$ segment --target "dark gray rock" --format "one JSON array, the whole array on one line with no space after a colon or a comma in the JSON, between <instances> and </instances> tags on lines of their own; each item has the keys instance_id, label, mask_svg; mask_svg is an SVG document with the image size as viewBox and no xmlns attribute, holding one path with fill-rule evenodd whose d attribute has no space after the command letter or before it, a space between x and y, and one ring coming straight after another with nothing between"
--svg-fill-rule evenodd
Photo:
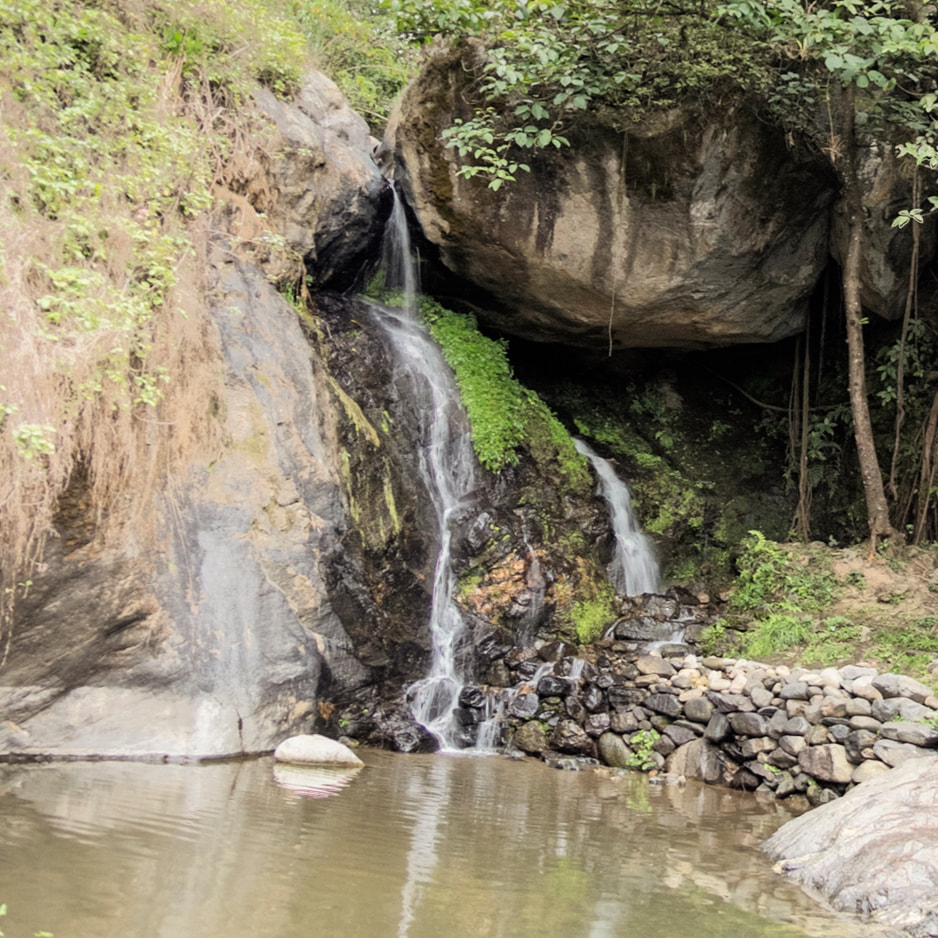
<instances>
[{"instance_id":1,"label":"dark gray rock","mask_svg":"<svg viewBox=\"0 0 938 938\"><path fill-rule=\"evenodd\" d=\"M828 732L828 736L833 742L844 743L846 739L850 734L851 730L849 726L838 723L829 726Z\"/></svg>"},{"instance_id":2,"label":"dark gray rock","mask_svg":"<svg viewBox=\"0 0 938 938\"><path fill-rule=\"evenodd\" d=\"M587 712L577 696L571 694L566 697L564 701L565 712L570 719L581 724L586 718Z\"/></svg>"},{"instance_id":3,"label":"dark gray rock","mask_svg":"<svg viewBox=\"0 0 938 938\"><path fill-rule=\"evenodd\" d=\"M676 670L670 662L661 657L650 655L646 655L637 659L635 663L640 673L644 675L656 675L660 677L669 677L675 674Z\"/></svg>"},{"instance_id":4,"label":"dark gray rock","mask_svg":"<svg viewBox=\"0 0 938 938\"><path fill-rule=\"evenodd\" d=\"M722 741L730 734L731 728L727 716L718 712L712 714L705 730L704 738L711 743L717 743Z\"/></svg>"},{"instance_id":5,"label":"dark gray rock","mask_svg":"<svg viewBox=\"0 0 938 938\"><path fill-rule=\"evenodd\" d=\"M756 709L752 701L748 696L740 694L722 693L710 691L707 696L714 705L717 711L726 714L736 712L750 712Z\"/></svg>"},{"instance_id":6,"label":"dark gray rock","mask_svg":"<svg viewBox=\"0 0 938 938\"><path fill-rule=\"evenodd\" d=\"M584 728L590 736L596 738L611 729L611 720L608 712L597 712L599 713L589 714L584 724Z\"/></svg>"},{"instance_id":7,"label":"dark gray rock","mask_svg":"<svg viewBox=\"0 0 938 938\"><path fill-rule=\"evenodd\" d=\"M866 751L871 750L877 739L877 734L866 730L861 729L859 730L852 730L846 737L843 742L846 752L848 760L854 763L859 763L867 758Z\"/></svg>"},{"instance_id":8,"label":"dark gray rock","mask_svg":"<svg viewBox=\"0 0 938 938\"><path fill-rule=\"evenodd\" d=\"M903 721L885 723L880 730L881 737L887 739L931 749L938 748L938 729L928 725Z\"/></svg>"},{"instance_id":9,"label":"dark gray rock","mask_svg":"<svg viewBox=\"0 0 938 938\"><path fill-rule=\"evenodd\" d=\"M626 709L640 703L645 699L646 693L642 690L636 687L627 685L615 684L608 689L607 693L607 697L610 707L617 709Z\"/></svg>"},{"instance_id":10,"label":"dark gray rock","mask_svg":"<svg viewBox=\"0 0 938 938\"><path fill-rule=\"evenodd\" d=\"M828 740L828 728L821 724L816 724L811 726L804 735L804 739L808 745L815 746L825 744Z\"/></svg>"},{"instance_id":11,"label":"dark gray rock","mask_svg":"<svg viewBox=\"0 0 938 938\"><path fill-rule=\"evenodd\" d=\"M675 746L680 746L697 738L697 734L691 729L678 723L666 726L662 733L667 736L674 742Z\"/></svg>"},{"instance_id":12,"label":"dark gray rock","mask_svg":"<svg viewBox=\"0 0 938 938\"><path fill-rule=\"evenodd\" d=\"M614 732L622 734L629 734L635 732L639 727L639 721L631 711L622 711L616 710L611 713L610 718L610 722L611 728Z\"/></svg>"},{"instance_id":13,"label":"dark gray rock","mask_svg":"<svg viewBox=\"0 0 938 938\"><path fill-rule=\"evenodd\" d=\"M730 713L728 719L732 730L737 736L754 737L761 737L766 735L767 727L767 721L757 713Z\"/></svg>"},{"instance_id":14,"label":"dark gray rock","mask_svg":"<svg viewBox=\"0 0 938 938\"><path fill-rule=\"evenodd\" d=\"M595 753L594 742L582 727L570 720L561 720L551 735L550 742L551 749L564 753L581 754L591 756Z\"/></svg>"},{"instance_id":15,"label":"dark gray rock","mask_svg":"<svg viewBox=\"0 0 938 938\"><path fill-rule=\"evenodd\" d=\"M716 746L701 737L689 742L675 750L668 758L666 764L667 771L672 774L681 775L688 779L696 779L711 784L729 784L738 766L734 763Z\"/></svg>"},{"instance_id":16,"label":"dark gray rock","mask_svg":"<svg viewBox=\"0 0 938 938\"><path fill-rule=\"evenodd\" d=\"M791 754L787 752L780 746L769 753L766 759L767 763L781 769L790 769L798 765L797 756Z\"/></svg>"},{"instance_id":17,"label":"dark gray rock","mask_svg":"<svg viewBox=\"0 0 938 938\"><path fill-rule=\"evenodd\" d=\"M484 707L486 698L484 692L478 687L467 684L460 692L458 699L459 704L464 707L476 709Z\"/></svg>"},{"instance_id":18,"label":"dark gray rock","mask_svg":"<svg viewBox=\"0 0 938 938\"><path fill-rule=\"evenodd\" d=\"M782 685L778 695L783 700L807 700L809 696L809 687L806 683L799 681L790 681Z\"/></svg>"},{"instance_id":19,"label":"dark gray rock","mask_svg":"<svg viewBox=\"0 0 938 938\"><path fill-rule=\"evenodd\" d=\"M655 712L668 717L675 717L681 712L682 708L678 698L670 694L659 693L650 695L645 702L645 706L649 709Z\"/></svg>"},{"instance_id":20,"label":"dark gray rock","mask_svg":"<svg viewBox=\"0 0 938 938\"><path fill-rule=\"evenodd\" d=\"M603 690L593 683L587 686L580 699L583 706L588 712L593 713L598 711L606 706L606 699Z\"/></svg>"},{"instance_id":21,"label":"dark gray rock","mask_svg":"<svg viewBox=\"0 0 938 938\"><path fill-rule=\"evenodd\" d=\"M673 626L659 621L655 618L650 616L643 616L638 618L617 620L614 629L615 638L642 643L663 641L669 639L673 632Z\"/></svg>"},{"instance_id":22,"label":"dark gray rock","mask_svg":"<svg viewBox=\"0 0 938 938\"><path fill-rule=\"evenodd\" d=\"M913 930L938 914L938 787L934 781L938 766L935 755L929 755L882 774L854 788L842 798L785 824L765 845L766 852L781 862L781 869L811 892L820 892L836 910L870 915L880 924Z\"/></svg>"},{"instance_id":23,"label":"dark gray rock","mask_svg":"<svg viewBox=\"0 0 938 938\"><path fill-rule=\"evenodd\" d=\"M525 694L518 694L512 701L509 708L509 715L525 720L533 718L537 713L539 708L540 702L538 695L534 693L529 693Z\"/></svg>"},{"instance_id":24,"label":"dark gray rock","mask_svg":"<svg viewBox=\"0 0 938 938\"><path fill-rule=\"evenodd\" d=\"M704 724L708 723L714 710L713 705L710 701L703 697L693 698L685 702L684 707L684 713L687 719L694 722Z\"/></svg>"},{"instance_id":25,"label":"dark gray rock","mask_svg":"<svg viewBox=\"0 0 938 938\"><path fill-rule=\"evenodd\" d=\"M538 681L536 691L540 697L565 696L568 692L570 688L570 682L566 679L551 675L546 675Z\"/></svg>"},{"instance_id":26,"label":"dark gray rock","mask_svg":"<svg viewBox=\"0 0 938 938\"><path fill-rule=\"evenodd\" d=\"M811 729L811 725L805 717L797 716L786 720L783 726L783 731L785 735L798 735L803 736Z\"/></svg>"},{"instance_id":27,"label":"dark gray rock","mask_svg":"<svg viewBox=\"0 0 938 938\"><path fill-rule=\"evenodd\" d=\"M796 757L805 749L807 744L803 736L791 735L784 735L779 740L779 746L787 753Z\"/></svg>"},{"instance_id":28,"label":"dark gray rock","mask_svg":"<svg viewBox=\"0 0 938 938\"><path fill-rule=\"evenodd\" d=\"M872 717L858 716L850 717L849 725L854 729L861 730L866 730L871 732L878 733L882 725L881 721L876 720Z\"/></svg>"},{"instance_id":29,"label":"dark gray rock","mask_svg":"<svg viewBox=\"0 0 938 938\"><path fill-rule=\"evenodd\" d=\"M787 727L789 718L784 710L777 710L769 718L766 729L768 735L776 739L787 733L786 727Z\"/></svg>"}]
</instances>

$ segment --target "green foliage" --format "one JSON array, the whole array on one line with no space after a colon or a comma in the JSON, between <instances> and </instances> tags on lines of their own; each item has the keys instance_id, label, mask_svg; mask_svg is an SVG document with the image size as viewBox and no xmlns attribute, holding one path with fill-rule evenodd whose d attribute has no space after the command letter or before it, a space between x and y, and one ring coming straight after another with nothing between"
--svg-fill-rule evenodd
<instances>
[{"instance_id":1,"label":"green foliage","mask_svg":"<svg viewBox=\"0 0 938 938\"><path fill-rule=\"evenodd\" d=\"M399 30L421 44L439 33L457 42L473 35L484 39L488 57L478 84L478 103L472 118L454 123L443 135L464 159L462 175L483 177L494 190L527 166L524 154L569 144L563 129L572 116L587 110L601 116L607 107L616 109L616 121L624 127L648 114L693 102L701 106L744 79L756 84L762 67L733 31L721 28L713 15L715 4L709 1L666 9L652 0L516 0L382 0L382 6L396 16Z\"/></svg>"},{"instance_id":2,"label":"green foliage","mask_svg":"<svg viewBox=\"0 0 938 938\"><path fill-rule=\"evenodd\" d=\"M770 657L797 647L830 640L841 624L832 620L833 628L823 632L816 621L816 613L826 611L833 603L838 585L823 560L793 554L777 543L766 539L759 531L751 531L737 562L739 574L728 604L728 615L748 614L754 622L754 630L747 634L742 653L753 658ZM809 648L803 654L810 656L813 650Z\"/></svg>"},{"instance_id":3,"label":"green foliage","mask_svg":"<svg viewBox=\"0 0 938 938\"><path fill-rule=\"evenodd\" d=\"M810 634L811 622L804 617L789 613L771 612L759 622L758 628L748 640L745 647L745 655L757 658L768 657L796 646L805 644Z\"/></svg>"},{"instance_id":4,"label":"green foliage","mask_svg":"<svg viewBox=\"0 0 938 938\"><path fill-rule=\"evenodd\" d=\"M352 107L376 127L376 133L387 117L392 103L412 73L415 57L396 31L394 19L365 3L352 0L297 0L291 6L292 14L306 39L310 50L319 65L337 84L349 100Z\"/></svg>"},{"instance_id":5,"label":"green foliage","mask_svg":"<svg viewBox=\"0 0 938 938\"><path fill-rule=\"evenodd\" d=\"M791 554L775 542L767 539L758 531L750 531L742 553L737 561L739 576L730 600L730 609L735 612L763 612L770 609L796 614L824 609L832 603L836 582L828 571L793 563Z\"/></svg>"},{"instance_id":6,"label":"green foliage","mask_svg":"<svg viewBox=\"0 0 938 938\"><path fill-rule=\"evenodd\" d=\"M232 165L250 164L256 146L252 92L258 81L285 95L296 87L304 61L303 39L291 21L276 12L274 0L249 0L232 6L217 0L111 0L87 3L76 0L0 0L0 305L5 313L0 319L0 467L8 493L0 507L0 548L0 634L12 619L12 587L38 558L59 496L78 468L88 481L90 508L102 516L109 498L126 487L134 471L158 480L157 461L180 460L196 438L204 439L210 420L202 395L213 383L201 333L204 293L202 270L215 182L229 183Z\"/></svg>"},{"instance_id":7,"label":"green foliage","mask_svg":"<svg viewBox=\"0 0 938 938\"><path fill-rule=\"evenodd\" d=\"M525 390L514 377L507 356L507 343L489 338L480 333L472 317L449 312L432 300L424 298L421 303L421 313L434 339L440 346L447 362L453 370L462 401L470 420L473 445L480 464L491 471L498 472L518 462L517 448L523 439L525 430L523 415L526 399Z\"/></svg>"},{"instance_id":8,"label":"green foliage","mask_svg":"<svg viewBox=\"0 0 938 938\"><path fill-rule=\"evenodd\" d=\"M699 639L699 644L701 651L705 656L719 654L724 647L727 639L726 628L725 622L721 619L710 625L704 628L701 633Z\"/></svg>"},{"instance_id":9,"label":"green foliage","mask_svg":"<svg viewBox=\"0 0 938 938\"><path fill-rule=\"evenodd\" d=\"M212 144L224 155L228 141L198 114L166 113L166 84L179 68L181 95L195 97L209 90L217 104L240 106L256 79L285 94L295 87L302 62L301 38L257 0L229 8L213 2L197 9L184 3L153 6L131 24L105 9L65 2L41 3L36 0L9 0L0 7L0 83L9 90L11 103L0 139L14 148L22 171L6 173L4 198L24 223L30 211L46 226L42 255L28 258L31 282L38 286L35 302L46 338L64 348L76 342L95 348L83 335L109 333L97 380L76 382L83 397L123 387L126 397L120 406L158 403L166 372L148 371L149 324L169 300L181 259L193 246L186 228L211 205Z\"/></svg>"},{"instance_id":10,"label":"green foliage","mask_svg":"<svg viewBox=\"0 0 938 938\"><path fill-rule=\"evenodd\" d=\"M592 488L592 477L588 469L586 460L576 449L570 434L558 418L534 391L525 388L523 418L525 429L524 445L528 448L532 456L539 464L548 465L553 462L557 464L558 480L562 489L571 492L586 492Z\"/></svg>"},{"instance_id":11,"label":"green foliage","mask_svg":"<svg viewBox=\"0 0 938 938\"><path fill-rule=\"evenodd\" d=\"M580 600L574 603L570 615L579 644L584 645L596 641L616 618L613 589L607 584L603 584L598 594L593 598Z\"/></svg>"},{"instance_id":12,"label":"green foliage","mask_svg":"<svg viewBox=\"0 0 938 938\"><path fill-rule=\"evenodd\" d=\"M748 27L753 41L778 57L784 71L774 95L766 96L778 119L812 139L836 169L843 164L840 136L833 113L839 108L839 126L874 134L893 143L899 155L911 158L917 165L938 170L938 125L933 118L938 101L932 81L938 57L938 31L923 10L912 20L913 5L892 0L834 0L820 4L805 4L797 0L733 0L722 7L720 12L733 22ZM900 228L911 220L921 222L924 214L919 206L901 212L895 223ZM822 129L815 120L817 104L825 101L831 125ZM849 91L831 108L829 89L831 83ZM938 201L928 200L934 211Z\"/></svg>"},{"instance_id":13,"label":"green foliage","mask_svg":"<svg viewBox=\"0 0 938 938\"><path fill-rule=\"evenodd\" d=\"M626 760L626 767L646 772L655 767L655 761L653 757L653 748L661 734L656 730L639 730L629 737L629 746L632 751Z\"/></svg>"}]
</instances>

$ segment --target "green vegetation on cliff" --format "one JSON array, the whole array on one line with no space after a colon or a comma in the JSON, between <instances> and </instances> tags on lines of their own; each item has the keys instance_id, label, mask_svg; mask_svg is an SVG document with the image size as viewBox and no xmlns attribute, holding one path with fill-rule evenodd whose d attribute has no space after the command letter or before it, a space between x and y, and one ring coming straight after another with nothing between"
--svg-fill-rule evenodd
<instances>
[{"instance_id":1,"label":"green vegetation on cliff","mask_svg":"<svg viewBox=\"0 0 938 938\"><path fill-rule=\"evenodd\" d=\"M489 471L497 473L518 463L520 447L525 447L539 463L554 462L562 487L574 490L589 486L589 475L584 458L577 453L569 433L537 394L526 388L515 377L508 358L506 341L491 338L481 333L473 317L448 310L428 296L420 300L420 313L453 372L470 423L473 446L480 464Z\"/></svg>"}]
</instances>

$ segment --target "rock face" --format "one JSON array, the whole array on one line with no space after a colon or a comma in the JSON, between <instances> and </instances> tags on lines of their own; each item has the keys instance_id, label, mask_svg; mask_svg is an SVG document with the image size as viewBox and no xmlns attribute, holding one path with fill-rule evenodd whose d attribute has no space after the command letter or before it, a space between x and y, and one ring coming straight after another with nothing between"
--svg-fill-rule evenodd
<instances>
[{"instance_id":1,"label":"rock face","mask_svg":"<svg viewBox=\"0 0 938 938\"><path fill-rule=\"evenodd\" d=\"M223 356L223 392L216 404L224 419L225 446L165 483L146 524L130 524L131 492L123 507L129 519L109 543L97 537L73 547L71 530L52 542L34 592L21 604L8 660L0 678L0 750L5 753L196 758L259 751L309 724L316 698L330 682L355 686L368 676L329 600L324 572L345 522L328 436L331 407L295 314L259 273L218 252L212 321Z\"/></svg>"},{"instance_id":2,"label":"rock face","mask_svg":"<svg viewBox=\"0 0 938 938\"><path fill-rule=\"evenodd\" d=\"M425 674L431 658L425 623L429 622L433 570L440 546L430 511L433 502L422 479L421 450L427 444L413 413L418 404L406 391L410 378L396 364L374 309L363 301L323 293L315 301L326 340L322 346L337 403L336 446L342 452L341 485L354 522L343 539L342 560L331 567L330 594L356 648L366 651L373 674L388 687ZM470 679L492 683L511 679L503 656L515 641L547 638L571 629L571 603L606 578L602 550L608 530L608 514L583 463L581 476L569 481L549 444L523 448L518 462L497 475L478 470L475 489L450 519L452 565L460 584L456 590L465 628L454 649L458 669ZM338 697L328 730L397 749L425 748L426 739L407 729L407 712L390 713L369 685L352 699ZM484 694L461 696L457 715L464 745L475 745ZM540 696L558 692L550 681L530 687L511 703L519 720L536 712ZM520 660L514 662L532 682L538 665ZM525 746L546 746L532 728ZM559 656L564 643L552 641L549 652ZM575 536L579 545L574 553L563 547Z\"/></svg>"},{"instance_id":3,"label":"rock face","mask_svg":"<svg viewBox=\"0 0 938 938\"><path fill-rule=\"evenodd\" d=\"M866 212L864 223L865 249L862 254L860 275L862 304L863 308L887 319L898 319L903 315L908 289L911 243L910 230L891 227L898 210L912 205L909 181L901 176L892 146L865 146L859 153L859 173L864 192L864 205ZM844 208L839 202L834 209L831 237L831 253L838 263L843 263L849 240L849 229ZM927 222L919 228L921 258L934 258L937 226ZM933 297L934 292L927 278L919 283L919 298ZM930 182L927 178L924 183L927 188Z\"/></svg>"},{"instance_id":4,"label":"rock face","mask_svg":"<svg viewBox=\"0 0 938 938\"><path fill-rule=\"evenodd\" d=\"M283 239L288 252L301 257L318 287L345 288L359 276L364 261L372 252L390 207L387 186L372 157L374 143L365 122L350 106L333 81L318 72L308 72L294 101L283 102L261 86L254 91L259 108L277 127L261 174L247 183L248 205L238 204L241 213L262 212ZM273 275L294 273L284 267ZM250 223L242 214L238 224Z\"/></svg>"},{"instance_id":5,"label":"rock face","mask_svg":"<svg viewBox=\"0 0 938 938\"><path fill-rule=\"evenodd\" d=\"M469 85L484 53L470 44L459 50L437 49L404 95L384 143L393 158L394 171L422 228L448 270L484 291L499 313L495 326L507 332L541 340L606 348L610 334L615 347L698 347L772 341L801 331L805 303L827 261L830 183L816 167L798 160L779 133L742 111L712 115L705 125L678 111L620 134L601 126L571 128L571 147L532 160L530 173L494 193L481 181L458 178L456 151L443 148L438 134L457 117L468 118Z\"/></svg>"},{"instance_id":6,"label":"rock face","mask_svg":"<svg viewBox=\"0 0 938 938\"><path fill-rule=\"evenodd\" d=\"M935 783L938 759L929 755L883 773L847 793L843 798L787 823L764 845L767 852L780 861L779 867L811 891L819 892L838 910L871 915L882 924L907 928L916 936L938 934L938 787Z\"/></svg>"},{"instance_id":7,"label":"rock face","mask_svg":"<svg viewBox=\"0 0 938 938\"><path fill-rule=\"evenodd\" d=\"M251 212L263 211L287 247L303 258L317 282L348 283L380 233L386 186L372 158L366 126L323 75L309 74L295 102L286 104L259 90L258 102L277 126L269 166L245 195L223 190L231 242L215 245L209 264L202 354L217 376L210 400L193 388L191 407L210 410L218 439L207 439L193 461L154 481L149 491L129 491L109 509L107 531L98 528L92 510L83 501L79 473L29 593L17 607L10 646L0 651L0 754L164 758L201 758L270 750L280 738L309 728L333 695L360 687L395 656L381 650L345 600L347 593L367 593L363 572L347 559L341 544L350 524L335 442L337 417L326 367L310 346L296 313L268 282L283 273L275 263L263 272L237 255L253 255L246 226ZM342 618L358 627L357 646ZM339 568L345 593L335 592Z\"/></svg>"},{"instance_id":8,"label":"rock face","mask_svg":"<svg viewBox=\"0 0 938 938\"><path fill-rule=\"evenodd\" d=\"M677 109L617 132L586 117L564 130L572 146L545 154L524 154L532 169L493 194L482 179L461 179L456 151L443 147L440 132L472 114L473 85L486 60L482 46L468 42L455 49L441 44L428 55L416 80L407 88L390 125L382 148L422 229L447 271L464 281L459 296L474 290L493 327L520 337L598 349L633 347L708 347L779 340L802 331L806 304L831 256L842 262L848 237L834 179L824 161L804 158L779 129L767 126L745 105L697 119ZM861 176L867 213L861 280L862 301L867 310L892 320L903 315L911 250L910 233L890 227L899 208L912 203L908 181L900 176L890 147L866 147L861 154ZM922 258L933 256L935 225L923 227ZM923 275L920 289L932 291Z\"/></svg>"}]
</instances>

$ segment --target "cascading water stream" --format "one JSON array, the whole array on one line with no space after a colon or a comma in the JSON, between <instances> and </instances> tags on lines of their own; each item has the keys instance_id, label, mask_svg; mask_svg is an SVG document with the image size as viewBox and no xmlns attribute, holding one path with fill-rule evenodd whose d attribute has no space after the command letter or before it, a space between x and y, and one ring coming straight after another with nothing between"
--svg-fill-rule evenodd
<instances>
[{"instance_id":1,"label":"cascading water stream","mask_svg":"<svg viewBox=\"0 0 938 938\"><path fill-rule=\"evenodd\" d=\"M455 580L451 562L451 520L455 512L464 506L475 485L475 463L467 421L452 374L435 342L416 317L417 278L403 206L395 189L393 210L386 229L384 254L388 287L403 290L402 308L372 306L378 321L388 336L396 361L396 379L409 385L410 398L421 403L417 416L420 436L419 467L429 495L437 525L438 553L434 572L429 630L432 643L432 656L429 674L407 688L407 698L414 718L438 739L443 749L459 749L459 729L454 717L463 683L456 667L456 648L464 627L462 616L453 599Z\"/></svg>"},{"instance_id":2,"label":"cascading water stream","mask_svg":"<svg viewBox=\"0 0 938 938\"><path fill-rule=\"evenodd\" d=\"M590 461L599 481L599 490L609 507L610 521L616 541L615 553L610 568L610 580L619 595L638 596L647 593L657 593L660 589L660 572L651 543L639 528L632 509L630 492L627 485L619 478L610 462L597 454L583 440L575 439L574 443L578 451Z\"/></svg>"}]
</instances>

